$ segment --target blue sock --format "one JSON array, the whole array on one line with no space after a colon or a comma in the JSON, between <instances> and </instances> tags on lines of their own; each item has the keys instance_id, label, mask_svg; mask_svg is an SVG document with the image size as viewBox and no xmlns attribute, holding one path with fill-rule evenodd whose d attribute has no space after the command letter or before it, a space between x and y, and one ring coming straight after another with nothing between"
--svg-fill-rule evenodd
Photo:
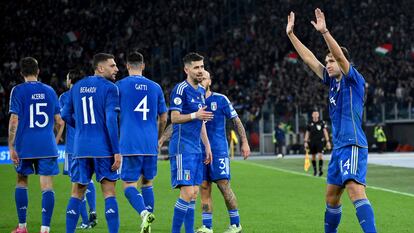
<instances>
[{"instance_id":1,"label":"blue sock","mask_svg":"<svg viewBox=\"0 0 414 233\"><path fill-rule=\"evenodd\" d=\"M79 211L82 200L81 200L77 198L71 197L68 204L66 214L66 233L74 233L76 229L76 227L79 217Z\"/></svg>"},{"instance_id":2,"label":"blue sock","mask_svg":"<svg viewBox=\"0 0 414 233\"><path fill-rule=\"evenodd\" d=\"M144 200L145 206L149 212L154 212L154 204L155 200L154 197L153 186L146 186L148 187L143 187L141 188L142 194Z\"/></svg>"},{"instance_id":3,"label":"blue sock","mask_svg":"<svg viewBox=\"0 0 414 233\"><path fill-rule=\"evenodd\" d=\"M88 185L86 192L86 199L88 203L90 212L96 212L96 193L94 184L92 179Z\"/></svg>"},{"instance_id":4,"label":"blue sock","mask_svg":"<svg viewBox=\"0 0 414 233\"><path fill-rule=\"evenodd\" d=\"M368 199L359 199L354 202L354 205L356 209L356 214L359 221L361 227L365 233L376 233L375 219L372 207Z\"/></svg>"},{"instance_id":5,"label":"blue sock","mask_svg":"<svg viewBox=\"0 0 414 233\"><path fill-rule=\"evenodd\" d=\"M116 199L113 195L112 197L107 197L105 200L105 215L107 222L109 233L118 233L119 229L120 222L118 210L118 207Z\"/></svg>"},{"instance_id":6,"label":"blue sock","mask_svg":"<svg viewBox=\"0 0 414 233\"><path fill-rule=\"evenodd\" d=\"M172 226L172 233L180 233L181 231L181 227L183 223L187 213L188 207L190 203L187 202L179 198L176 203L174 208L174 212Z\"/></svg>"},{"instance_id":7,"label":"blue sock","mask_svg":"<svg viewBox=\"0 0 414 233\"><path fill-rule=\"evenodd\" d=\"M79 210L82 219L82 223L85 224L89 224L88 214L86 206L86 199L84 198L81 203L80 208L80 212Z\"/></svg>"},{"instance_id":8,"label":"blue sock","mask_svg":"<svg viewBox=\"0 0 414 233\"><path fill-rule=\"evenodd\" d=\"M189 204L186 216L185 217L184 226L185 224L185 232L188 233L194 233L194 229L195 213L195 200L191 200L191 201Z\"/></svg>"},{"instance_id":9,"label":"blue sock","mask_svg":"<svg viewBox=\"0 0 414 233\"><path fill-rule=\"evenodd\" d=\"M210 229L212 228L212 213L210 212L203 212L202 215L202 221L203 225Z\"/></svg>"},{"instance_id":10,"label":"blue sock","mask_svg":"<svg viewBox=\"0 0 414 233\"><path fill-rule=\"evenodd\" d=\"M229 215L230 219L230 225L234 225L239 226L240 224L240 219L238 211L238 209L234 209L236 210L228 210Z\"/></svg>"},{"instance_id":11,"label":"blue sock","mask_svg":"<svg viewBox=\"0 0 414 233\"><path fill-rule=\"evenodd\" d=\"M141 214L142 211L146 210L143 198L142 196L137 189L138 188L132 187L127 187L124 191L124 193L126 197L131 205L138 213L139 214Z\"/></svg>"},{"instance_id":12,"label":"blue sock","mask_svg":"<svg viewBox=\"0 0 414 233\"><path fill-rule=\"evenodd\" d=\"M45 226L50 227L50 224L53 213L55 201L55 198L53 190L46 190L42 192L42 226Z\"/></svg>"},{"instance_id":13,"label":"blue sock","mask_svg":"<svg viewBox=\"0 0 414 233\"><path fill-rule=\"evenodd\" d=\"M28 192L27 187L16 187L15 192L15 199L16 207L19 223L23 224L26 223L27 210L28 204Z\"/></svg>"},{"instance_id":14,"label":"blue sock","mask_svg":"<svg viewBox=\"0 0 414 233\"><path fill-rule=\"evenodd\" d=\"M325 217L325 233L337 233L337 229L341 219L342 210L342 206L341 205L337 206L331 206L327 204L326 206Z\"/></svg>"}]
</instances>

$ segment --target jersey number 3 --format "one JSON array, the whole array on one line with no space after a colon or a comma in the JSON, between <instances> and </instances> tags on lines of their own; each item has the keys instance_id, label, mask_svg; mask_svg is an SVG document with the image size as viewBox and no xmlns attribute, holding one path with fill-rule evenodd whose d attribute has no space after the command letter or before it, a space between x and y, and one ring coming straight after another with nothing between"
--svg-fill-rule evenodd
<instances>
[{"instance_id":1,"label":"jersey number 3","mask_svg":"<svg viewBox=\"0 0 414 233\"><path fill-rule=\"evenodd\" d=\"M143 120L146 121L147 119L147 113L150 111L147 106L147 94L138 104L134 110L134 111L138 112L142 112L143 114Z\"/></svg>"}]
</instances>

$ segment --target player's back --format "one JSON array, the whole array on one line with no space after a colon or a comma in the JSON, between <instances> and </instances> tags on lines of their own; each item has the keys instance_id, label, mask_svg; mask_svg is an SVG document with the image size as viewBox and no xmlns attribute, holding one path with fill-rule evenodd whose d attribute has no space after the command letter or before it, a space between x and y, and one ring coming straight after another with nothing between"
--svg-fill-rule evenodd
<instances>
[{"instance_id":1,"label":"player's back","mask_svg":"<svg viewBox=\"0 0 414 233\"><path fill-rule=\"evenodd\" d=\"M54 157L58 156L57 151L57 147L53 130L54 126L54 115L60 113L60 110L57 96L54 90L49 86L37 81L31 81L15 86L11 92L10 103L10 113L13 113L17 115L19 120L16 135L15 144L16 150L20 158L31 158Z\"/></svg>"},{"instance_id":2,"label":"player's back","mask_svg":"<svg viewBox=\"0 0 414 233\"><path fill-rule=\"evenodd\" d=\"M71 89L71 95L73 106L75 124L74 155L77 157L108 157L113 155L113 152L110 141L110 136L106 124L106 112L109 111L119 110L119 97L117 88L114 84L102 77L98 76L89 76L77 82Z\"/></svg>"},{"instance_id":3,"label":"player's back","mask_svg":"<svg viewBox=\"0 0 414 233\"><path fill-rule=\"evenodd\" d=\"M163 94L161 87L155 82L139 75L133 75L125 78L115 83L118 87L120 95L120 107L121 111L120 116L120 151L122 155L157 155L158 135L157 119L159 115L167 111Z\"/></svg>"},{"instance_id":4,"label":"player's back","mask_svg":"<svg viewBox=\"0 0 414 233\"><path fill-rule=\"evenodd\" d=\"M68 124L66 124L66 128L65 147L65 153L73 154L74 141L75 129L71 126ZM59 99L60 108L63 109L64 106L69 103L68 102L70 97L70 93L71 92L67 91L63 93L62 93Z\"/></svg>"}]
</instances>

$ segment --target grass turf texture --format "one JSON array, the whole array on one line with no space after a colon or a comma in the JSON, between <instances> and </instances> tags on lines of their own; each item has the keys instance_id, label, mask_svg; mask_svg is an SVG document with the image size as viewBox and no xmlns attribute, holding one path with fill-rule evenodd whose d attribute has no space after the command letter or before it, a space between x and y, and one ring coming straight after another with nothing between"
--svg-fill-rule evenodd
<instances>
[{"instance_id":1,"label":"grass turf texture","mask_svg":"<svg viewBox=\"0 0 414 233\"><path fill-rule=\"evenodd\" d=\"M325 206L324 200L325 180L306 175L303 171L303 159L283 159L279 160L232 161L232 186L238 199L243 232L248 233L286 232L293 233L308 232L323 232L323 222ZM412 232L414 211L412 204L414 200L414 188L412 184L414 177L414 169L399 168L383 166L369 165L367 181L369 185L406 193L406 195L368 188L367 192L375 212L378 232ZM153 225L152 232L170 232L173 207L178 196L178 191L170 189L170 170L168 161L160 161L158 165L158 176L155 181L154 187L156 202L155 211L156 219ZM15 172L12 165L0 165L0 189L2 197L0 201L0 233L9 232L16 226L17 222L14 200ZM51 228L52 232L59 233L65 232L65 217L66 207L70 194L70 183L68 177L59 174L54 180L56 203ZM37 176L30 176L29 181L29 189L28 224L29 232L38 232L41 224L41 194L39 186L39 180ZM138 232L141 221L126 199L123 194L121 182L118 182L117 188L118 200L121 222L120 233ZM339 232L348 233L361 232L355 213L354 207L345 193L343 197L343 213ZM228 215L222 197L215 187L213 197L214 203L213 226L215 232L223 232L227 227L229 223ZM96 228L87 230L80 230L77 232L107 232L106 223L104 215L104 204L99 184L96 184L97 190L97 198L98 224ZM201 212L198 200L196 214L196 227L201 226Z\"/></svg>"}]
</instances>

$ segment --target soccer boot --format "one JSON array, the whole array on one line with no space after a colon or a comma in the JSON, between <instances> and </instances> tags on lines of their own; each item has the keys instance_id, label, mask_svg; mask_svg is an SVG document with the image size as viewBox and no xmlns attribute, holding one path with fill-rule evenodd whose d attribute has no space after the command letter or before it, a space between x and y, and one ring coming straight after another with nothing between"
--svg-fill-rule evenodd
<instances>
[{"instance_id":1,"label":"soccer boot","mask_svg":"<svg viewBox=\"0 0 414 233\"><path fill-rule=\"evenodd\" d=\"M318 172L320 173L318 174L320 178L323 174L323 171L322 170Z\"/></svg>"},{"instance_id":2,"label":"soccer boot","mask_svg":"<svg viewBox=\"0 0 414 233\"><path fill-rule=\"evenodd\" d=\"M18 226L12 231L10 232L12 233L28 233L27 228L19 228Z\"/></svg>"},{"instance_id":3,"label":"soccer boot","mask_svg":"<svg viewBox=\"0 0 414 233\"><path fill-rule=\"evenodd\" d=\"M81 225L76 228L79 229L88 229L92 228L90 224L88 224L82 223Z\"/></svg>"},{"instance_id":4,"label":"soccer boot","mask_svg":"<svg viewBox=\"0 0 414 233\"><path fill-rule=\"evenodd\" d=\"M151 224L155 219L155 215L152 213L147 211L143 217L142 218L141 230L140 233L150 233L151 231Z\"/></svg>"},{"instance_id":5,"label":"soccer boot","mask_svg":"<svg viewBox=\"0 0 414 233\"><path fill-rule=\"evenodd\" d=\"M196 233L213 233L213 230L208 228L204 225L202 226L196 230Z\"/></svg>"},{"instance_id":6,"label":"soccer boot","mask_svg":"<svg viewBox=\"0 0 414 233\"><path fill-rule=\"evenodd\" d=\"M90 228L92 228L96 226L98 221L97 220L97 216L95 211L93 211L89 213L89 224Z\"/></svg>"},{"instance_id":7,"label":"soccer boot","mask_svg":"<svg viewBox=\"0 0 414 233\"><path fill-rule=\"evenodd\" d=\"M223 233L240 233L242 232L242 228L241 225L237 226L234 224L232 225L228 226L230 227Z\"/></svg>"}]
</instances>

